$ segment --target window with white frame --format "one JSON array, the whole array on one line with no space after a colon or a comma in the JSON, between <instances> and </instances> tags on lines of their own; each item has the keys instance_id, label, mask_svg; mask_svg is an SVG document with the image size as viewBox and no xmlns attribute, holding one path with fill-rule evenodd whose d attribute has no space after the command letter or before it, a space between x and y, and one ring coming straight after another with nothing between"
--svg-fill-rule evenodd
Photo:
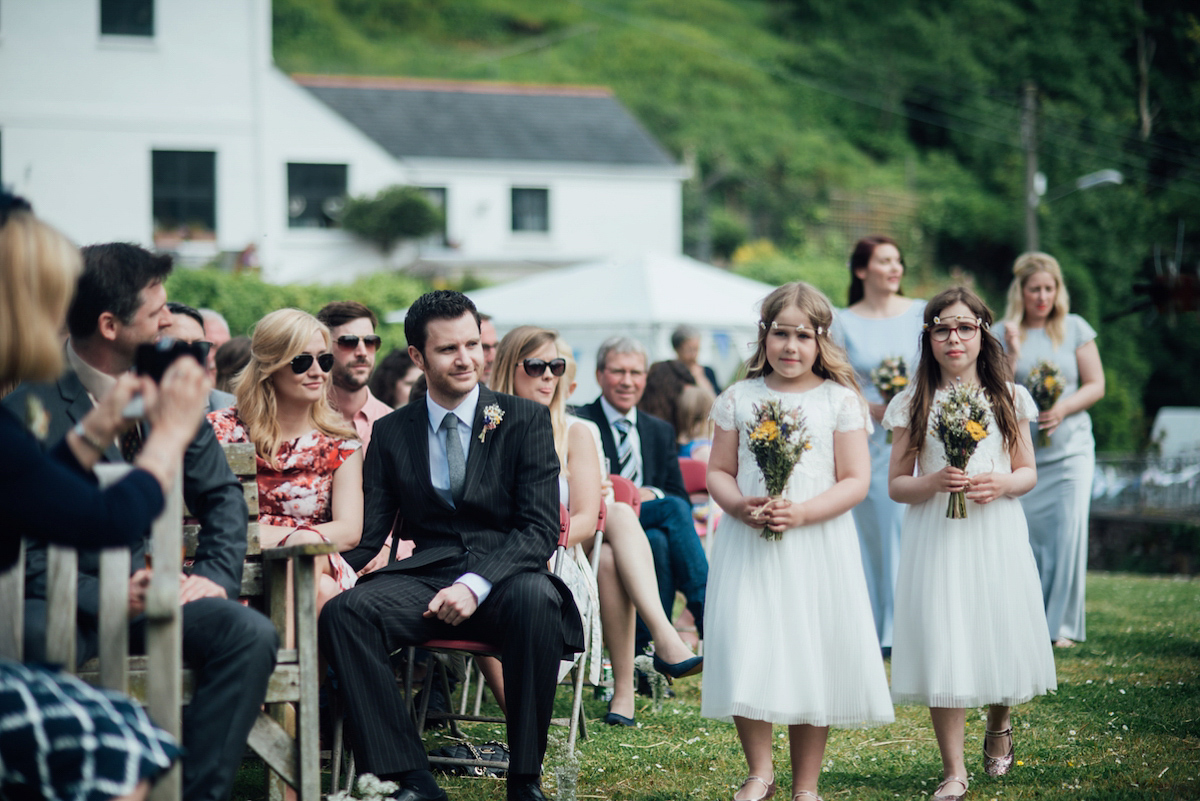
<instances>
[{"instance_id":1,"label":"window with white frame","mask_svg":"<svg viewBox=\"0 0 1200 801\"><path fill-rule=\"evenodd\" d=\"M288 223L290 228L339 228L339 219L346 203L348 167L344 164L287 163L288 189Z\"/></svg>"},{"instance_id":2,"label":"window with white frame","mask_svg":"<svg viewBox=\"0 0 1200 801\"><path fill-rule=\"evenodd\" d=\"M100 34L106 35L154 37L154 0L100 0Z\"/></svg>"},{"instance_id":3,"label":"window with white frame","mask_svg":"<svg viewBox=\"0 0 1200 801\"><path fill-rule=\"evenodd\" d=\"M153 150L152 155L152 207L156 238L161 234L177 235L183 239L214 239L216 227L216 199L215 168L216 153L212 151L183 151Z\"/></svg>"},{"instance_id":4,"label":"window with white frame","mask_svg":"<svg viewBox=\"0 0 1200 801\"><path fill-rule=\"evenodd\" d=\"M513 232L549 232L549 217L548 188L513 187L511 195L512 211L512 222L511 227Z\"/></svg>"}]
</instances>

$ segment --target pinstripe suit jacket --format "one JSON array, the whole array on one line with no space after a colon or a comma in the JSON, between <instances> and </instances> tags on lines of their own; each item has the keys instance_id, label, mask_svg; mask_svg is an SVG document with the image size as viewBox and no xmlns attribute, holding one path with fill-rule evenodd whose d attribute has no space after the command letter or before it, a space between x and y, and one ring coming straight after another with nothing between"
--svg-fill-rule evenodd
<instances>
[{"instance_id":1,"label":"pinstripe suit jacket","mask_svg":"<svg viewBox=\"0 0 1200 801\"><path fill-rule=\"evenodd\" d=\"M395 521L401 525L400 535L415 542L415 553L362 578L368 580L389 572L447 573L456 576L466 572L475 573L495 584L519 572L548 572L545 565L555 549L559 527L559 466L548 409L534 402L495 392L481 386L467 461L463 499L453 508L433 489L430 472L427 405L422 398L376 421L365 463L364 483L365 501L363 536L359 546L343 555L357 571L378 552ZM564 598L565 643L569 645L583 641L577 613L569 591L556 577L552 577ZM484 409L494 403L505 413L501 422L481 438Z\"/></svg>"}]
</instances>

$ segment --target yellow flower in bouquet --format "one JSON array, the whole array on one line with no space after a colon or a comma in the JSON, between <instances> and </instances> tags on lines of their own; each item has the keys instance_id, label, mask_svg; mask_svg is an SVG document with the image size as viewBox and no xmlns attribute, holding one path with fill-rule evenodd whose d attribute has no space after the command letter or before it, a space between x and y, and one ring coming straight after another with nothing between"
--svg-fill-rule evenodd
<instances>
[{"instance_id":1,"label":"yellow flower in bouquet","mask_svg":"<svg viewBox=\"0 0 1200 801\"><path fill-rule=\"evenodd\" d=\"M899 355L883 359L877 367L871 370L869 376L874 387L879 391L885 405L889 403L898 393L908 386L907 367L905 359ZM888 431L886 438L887 443L892 443L892 432Z\"/></svg>"},{"instance_id":2,"label":"yellow flower in bouquet","mask_svg":"<svg viewBox=\"0 0 1200 801\"><path fill-rule=\"evenodd\" d=\"M987 428L991 417L991 407L981 387L956 384L936 403L933 419L934 434L944 447L947 460L952 467L965 470L979 442L988 436ZM946 517L953 519L967 518L965 491L951 492Z\"/></svg>"},{"instance_id":3,"label":"yellow flower in bouquet","mask_svg":"<svg viewBox=\"0 0 1200 801\"><path fill-rule=\"evenodd\" d=\"M801 455L812 447L803 416L798 409L785 410L778 399L754 405L754 419L746 425L749 447L764 478L768 495L775 497L781 495ZM770 540L779 540L783 533L764 528L760 536Z\"/></svg>"},{"instance_id":4,"label":"yellow flower in bouquet","mask_svg":"<svg viewBox=\"0 0 1200 801\"><path fill-rule=\"evenodd\" d=\"M1064 391L1065 387L1060 368L1054 363L1047 360L1041 360L1030 371L1026 379L1025 384L1036 404L1040 413L1046 411L1053 407ZM1037 446L1048 446L1051 442L1051 437L1039 427Z\"/></svg>"}]
</instances>

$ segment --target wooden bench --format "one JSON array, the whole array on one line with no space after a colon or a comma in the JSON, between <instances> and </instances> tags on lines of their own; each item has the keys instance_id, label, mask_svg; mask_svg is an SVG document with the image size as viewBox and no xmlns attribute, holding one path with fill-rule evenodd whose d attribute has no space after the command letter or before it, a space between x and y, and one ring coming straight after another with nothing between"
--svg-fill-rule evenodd
<instances>
[{"instance_id":1,"label":"wooden bench","mask_svg":"<svg viewBox=\"0 0 1200 801\"><path fill-rule=\"evenodd\" d=\"M288 564L293 565L295 648L281 649L267 689L267 711L260 714L247 743L270 769L269 796L274 801L283 797L285 784L296 789L299 801L320 801L317 632L314 586L316 557L336 551L333 545L321 543L261 549L258 537L258 496L254 446L247 443L222 445L229 464L243 485L249 510L247 553L243 571L241 597L262 608L272 621L283 643L287 624L286 579ZM146 599L146 655L128 656L128 606L129 550L106 549L100 554L100 656L81 666L78 675L91 683L126 693L144 703L155 722L179 738L181 731L181 707L190 699L191 675L182 662L179 578L184 553L194 554L199 526L185 525L182 491L177 485L153 529L149 553L156 568ZM76 664L75 643L77 555L73 549L51 546L48 550L47 603L47 659L67 666ZM0 607L10 611L0 623L0 657L21 660L23 652L24 562L23 555L11 571L0 576ZM181 771L177 764L152 792L153 801L180 801ZM125 465L97 465L102 483L114 481L128 469ZM295 722L289 720L288 706L296 706Z\"/></svg>"}]
</instances>

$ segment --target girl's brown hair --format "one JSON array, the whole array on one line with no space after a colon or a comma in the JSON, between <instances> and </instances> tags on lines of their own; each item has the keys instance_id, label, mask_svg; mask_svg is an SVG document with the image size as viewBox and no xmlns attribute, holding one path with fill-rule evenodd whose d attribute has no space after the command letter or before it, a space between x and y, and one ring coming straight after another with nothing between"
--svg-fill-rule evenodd
<instances>
[{"instance_id":1,"label":"girl's brown hair","mask_svg":"<svg viewBox=\"0 0 1200 801\"><path fill-rule=\"evenodd\" d=\"M279 370L290 369L290 360L304 352L313 334L320 331L327 350L331 349L330 331L313 316L299 309L289 308L274 311L265 316L256 324L251 340L250 362L233 379L238 417L246 424L247 432L259 456L274 467L282 439L278 421L276 392L271 376ZM348 439L357 439L357 434L333 408L328 399L331 371L324 377L325 391L309 411L312 426L326 435Z\"/></svg>"},{"instance_id":2,"label":"girl's brown hair","mask_svg":"<svg viewBox=\"0 0 1200 801\"><path fill-rule=\"evenodd\" d=\"M1019 437L1009 366L1000 342L990 331L993 320L992 312L976 294L966 287L954 287L941 292L927 303L924 314L924 327L920 339L920 357L913 381L913 395L910 405L909 429L911 450L918 453L924 444L934 394L942 380L940 366L933 355L930 331L934 325L934 319L946 308L956 303L962 303L984 323L978 335L982 340L976 364L976 374L992 408L992 413L1005 444L1010 452L1016 447Z\"/></svg>"},{"instance_id":3,"label":"girl's brown hair","mask_svg":"<svg viewBox=\"0 0 1200 801\"><path fill-rule=\"evenodd\" d=\"M831 339L830 332L833 316L831 304L822 292L804 282L793 282L780 287L767 296L762 303L756 349L746 364L746 379L770 376L773 370L766 357L766 341L771 329L771 324L786 307L793 306L799 309L817 331L817 358L811 370L818 376L832 380L861 394L855 373L844 350Z\"/></svg>"}]
</instances>

